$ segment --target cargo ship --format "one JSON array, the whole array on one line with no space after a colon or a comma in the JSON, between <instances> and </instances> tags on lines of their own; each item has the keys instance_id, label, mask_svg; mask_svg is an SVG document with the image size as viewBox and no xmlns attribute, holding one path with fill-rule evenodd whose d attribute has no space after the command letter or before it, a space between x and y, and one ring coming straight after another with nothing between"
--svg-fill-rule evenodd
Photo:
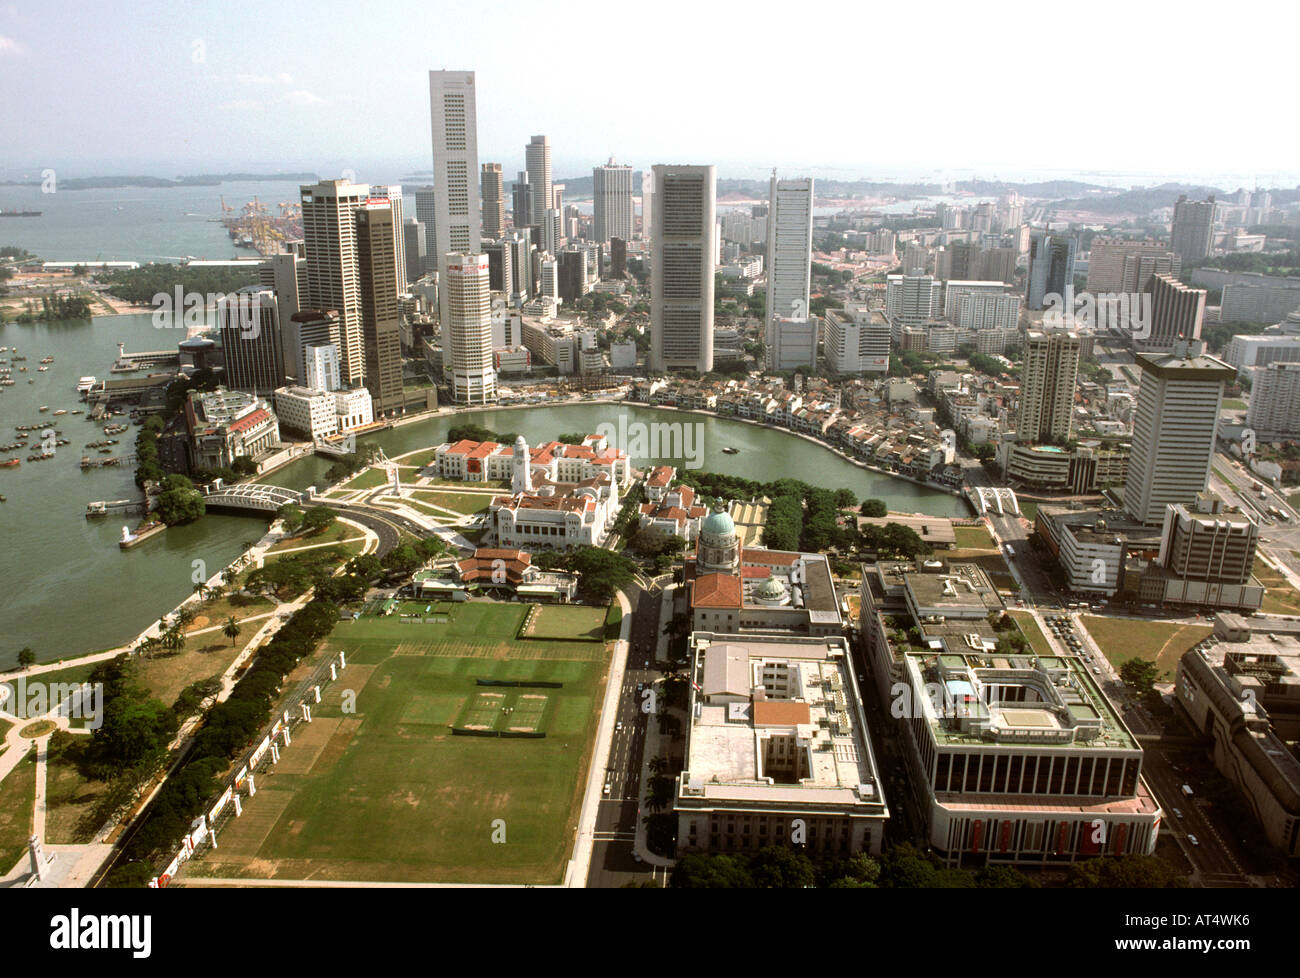
<instances>
[{"instance_id":1,"label":"cargo ship","mask_svg":"<svg viewBox=\"0 0 1300 978\"><path fill-rule=\"evenodd\" d=\"M0 217L40 217L43 212L39 211L6 210L0 209Z\"/></svg>"}]
</instances>

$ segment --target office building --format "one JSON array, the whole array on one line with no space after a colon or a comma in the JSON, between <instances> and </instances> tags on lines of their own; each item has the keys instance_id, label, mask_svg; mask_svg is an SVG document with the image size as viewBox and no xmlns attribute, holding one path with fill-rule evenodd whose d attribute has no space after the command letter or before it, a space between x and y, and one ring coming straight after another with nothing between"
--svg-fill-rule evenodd
<instances>
[{"instance_id":1,"label":"office building","mask_svg":"<svg viewBox=\"0 0 1300 978\"><path fill-rule=\"evenodd\" d=\"M906 276L922 276L926 274L930 253L928 248L916 242L908 242L904 249L902 268L902 274Z\"/></svg>"},{"instance_id":2,"label":"office building","mask_svg":"<svg viewBox=\"0 0 1300 978\"><path fill-rule=\"evenodd\" d=\"M481 185L482 237L493 241L501 236L505 228L505 200L502 167L501 163L483 163L481 169Z\"/></svg>"},{"instance_id":3,"label":"office building","mask_svg":"<svg viewBox=\"0 0 1300 978\"><path fill-rule=\"evenodd\" d=\"M657 165L653 168L655 182L652 242L652 341L650 369L661 372L677 369L692 369L702 374L713 370L714 260L716 227L716 167Z\"/></svg>"},{"instance_id":4,"label":"office building","mask_svg":"<svg viewBox=\"0 0 1300 978\"><path fill-rule=\"evenodd\" d=\"M1245 372L1277 362L1300 362L1300 334L1283 332L1277 333L1234 335L1225 348L1222 359L1240 371ZM1300 310L1288 318L1300 328Z\"/></svg>"},{"instance_id":5,"label":"office building","mask_svg":"<svg viewBox=\"0 0 1300 978\"><path fill-rule=\"evenodd\" d=\"M276 300L273 291L257 286L249 286L223 298L218 305L217 322L223 357L225 387L257 395L268 396L285 382L285 365Z\"/></svg>"},{"instance_id":6,"label":"office building","mask_svg":"<svg viewBox=\"0 0 1300 978\"><path fill-rule=\"evenodd\" d=\"M1163 812L1142 776L1143 750L1083 658L1067 653L1045 656L1017 652L988 621L1004 609L996 588L978 565L941 559L919 563L886 561L862 565L860 635L878 698L898 720L895 729L921 809L928 845L947 865L978 866L993 864L1060 866L1096 857L1154 853Z\"/></svg>"},{"instance_id":7,"label":"office building","mask_svg":"<svg viewBox=\"0 0 1300 978\"><path fill-rule=\"evenodd\" d=\"M339 391L341 384L337 347L332 343L314 343L305 347L303 352L305 365L305 388L327 392Z\"/></svg>"},{"instance_id":8,"label":"office building","mask_svg":"<svg viewBox=\"0 0 1300 978\"><path fill-rule=\"evenodd\" d=\"M1141 376L1128 472L1122 505L1133 519L1149 524L1163 523L1166 506L1192 502L1208 485L1224 383L1235 378L1235 370L1221 360L1204 354L1204 345L1199 341L1178 341L1170 353L1135 353Z\"/></svg>"},{"instance_id":9,"label":"office building","mask_svg":"<svg viewBox=\"0 0 1300 978\"><path fill-rule=\"evenodd\" d=\"M1264 631L1254 631L1250 620L1234 614L1221 614L1209 641L1183 654L1178 665L1175 687L1176 700L1190 719L1193 731L1211 745L1215 768L1238 787L1248 801L1249 815L1260 824L1269 842L1288 857L1300 857L1300 765L1293 748L1300 735L1300 623L1271 620Z\"/></svg>"},{"instance_id":10,"label":"office building","mask_svg":"<svg viewBox=\"0 0 1300 978\"><path fill-rule=\"evenodd\" d=\"M1139 336L1136 343L1138 349L1156 352L1169 352L1179 340L1198 340L1201 335L1207 296L1206 290L1190 288L1167 274L1157 274L1151 278L1151 315L1150 334L1145 337Z\"/></svg>"},{"instance_id":11,"label":"office building","mask_svg":"<svg viewBox=\"0 0 1300 978\"><path fill-rule=\"evenodd\" d=\"M753 852L765 846L793 845L824 859L880 853L889 812L858 692L858 683L847 643L840 637L735 636L705 631L692 633L689 640L691 678L685 765L677 780L675 804L679 852Z\"/></svg>"},{"instance_id":12,"label":"office building","mask_svg":"<svg viewBox=\"0 0 1300 978\"><path fill-rule=\"evenodd\" d=\"M324 374L317 373L318 379L322 377L331 378L335 389L344 386L345 373L340 352L342 345L342 329L337 312L333 310L305 309L292 317L298 344L295 356L303 368L302 380L310 387L319 386L311 381L313 369L320 369L319 362L314 366L312 348L328 346L333 348L333 369Z\"/></svg>"},{"instance_id":13,"label":"office building","mask_svg":"<svg viewBox=\"0 0 1300 978\"><path fill-rule=\"evenodd\" d=\"M853 374L862 373L883 375L888 372L891 340L890 324L878 314L864 308L850 312L846 310L828 309L824 321L823 357L828 370L837 374Z\"/></svg>"},{"instance_id":14,"label":"office building","mask_svg":"<svg viewBox=\"0 0 1300 978\"><path fill-rule=\"evenodd\" d=\"M1204 201L1191 201L1181 194L1174 208L1171 230L1171 241L1170 250L1177 254L1183 263L1195 262L1210 256L1213 250L1214 230L1216 211L1215 197L1211 195Z\"/></svg>"},{"instance_id":15,"label":"office building","mask_svg":"<svg viewBox=\"0 0 1300 978\"><path fill-rule=\"evenodd\" d=\"M379 186L371 185L369 200L383 199L389 202L393 218L394 248L397 257L396 278L396 295L405 295L409 291L406 273L405 238L402 230L404 221L402 187L398 185Z\"/></svg>"},{"instance_id":16,"label":"office building","mask_svg":"<svg viewBox=\"0 0 1300 978\"><path fill-rule=\"evenodd\" d=\"M1150 239L1119 239L1098 237L1093 239L1088 257L1087 290L1095 294L1145 291L1145 278L1157 271L1170 272L1176 277L1181 270L1181 260L1169 250L1169 245ZM1139 271L1143 265L1143 259L1148 259L1148 270L1139 283ZM1156 267L1161 259L1165 263L1165 267Z\"/></svg>"},{"instance_id":17,"label":"office building","mask_svg":"<svg viewBox=\"0 0 1300 978\"><path fill-rule=\"evenodd\" d=\"M492 331L488 257L480 254L453 254L448 256L446 282L443 292L448 313L443 330L443 350L445 366L451 383L454 399L460 403L487 403L497 398L492 342Z\"/></svg>"},{"instance_id":18,"label":"office building","mask_svg":"<svg viewBox=\"0 0 1300 978\"><path fill-rule=\"evenodd\" d=\"M1076 331L1029 331L1025 333L1024 355L1016 430L1016 441L1036 443L1062 443L1068 441L1072 432L1074 402L1080 356L1080 339Z\"/></svg>"},{"instance_id":19,"label":"office building","mask_svg":"<svg viewBox=\"0 0 1300 978\"><path fill-rule=\"evenodd\" d=\"M512 220L516 229L522 229L534 223L533 218L532 194L533 188L527 171L518 171L516 179L512 187Z\"/></svg>"},{"instance_id":20,"label":"office building","mask_svg":"<svg viewBox=\"0 0 1300 978\"><path fill-rule=\"evenodd\" d=\"M424 239L424 273L438 271L436 227L437 206L435 189L430 185L414 190L416 218L423 227Z\"/></svg>"},{"instance_id":21,"label":"office building","mask_svg":"<svg viewBox=\"0 0 1300 978\"><path fill-rule=\"evenodd\" d=\"M627 239L613 236L610 240L610 263L608 279L625 279L627 275Z\"/></svg>"},{"instance_id":22,"label":"office building","mask_svg":"<svg viewBox=\"0 0 1300 978\"><path fill-rule=\"evenodd\" d=\"M1300 363L1276 362L1254 372L1247 417L1247 426L1255 431L1259 439L1289 439L1300 437Z\"/></svg>"},{"instance_id":23,"label":"office building","mask_svg":"<svg viewBox=\"0 0 1300 978\"><path fill-rule=\"evenodd\" d=\"M400 319L397 285L397 269L401 258L395 252L395 215L390 201L372 198L357 211L357 233L362 334L366 367L364 384L370 392L374 409L378 414L386 414L401 408L403 403L403 373L400 333Z\"/></svg>"},{"instance_id":24,"label":"office building","mask_svg":"<svg viewBox=\"0 0 1300 978\"><path fill-rule=\"evenodd\" d=\"M526 168L531 189L532 204L531 219L527 223L543 225L546 211L554 207L554 193L551 164L551 148L548 136L535 134L525 148Z\"/></svg>"},{"instance_id":25,"label":"office building","mask_svg":"<svg viewBox=\"0 0 1300 978\"><path fill-rule=\"evenodd\" d=\"M1029 259L1026 293L1027 307L1032 310L1044 309L1047 304L1046 297L1052 295L1063 297L1073 293L1076 239L1070 235L1038 231L1033 233L1030 240Z\"/></svg>"},{"instance_id":26,"label":"office building","mask_svg":"<svg viewBox=\"0 0 1300 978\"><path fill-rule=\"evenodd\" d=\"M416 218L407 218L402 227L407 282L412 284L425 274L427 257L425 228Z\"/></svg>"},{"instance_id":27,"label":"office building","mask_svg":"<svg viewBox=\"0 0 1300 978\"><path fill-rule=\"evenodd\" d=\"M440 321L443 325L444 349L448 346L447 329L449 318L445 268L449 254L478 255L480 248L481 223L477 145L475 73L466 71L429 71L430 88L432 147L436 209L434 253L437 259L440 278Z\"/></svg>"},{"instance_id":28,"label":"office building","mask_svg":"<svg viewBox=\"0 0 1300 978\"><path fill-rule=\"evenodd\" d=\"M885 314L892 324L917 325L941 318L943 305L943 283L932 275L903 275L893 274L887 276Z\"/></svg>"},{"instance_id":29,"label":"office building","mask_svg":"<svg viewBox=\"0 0 1300 978\"><path fill-rule=\"evenodd\" d=\"M780 318L808 321L809 314L814 186L812 178L788 179L780 180L774 175L770 179L767 248L766 254L768 278L766 302L766 314L769 320Z\"/></svg>"},{"instance_id":30,"label":"office building","mask_svg":"<svg viewBox=\"0 0 1300 978\"><path fill-rule=\"evenodd\" d=\"M593 240L603 245L616 237L625 241L631 239L634 227L633 172L630 166L616 164L612 156L607 165L593 168Z\"/></svg>"},{"instance_id":31,"label":"office building","mask_svg":"<svg viewBox=\"0 0 1300 978\"><path fill-rule=\"evenodd\" d=\"M817 316L800 319L781 317L769 317L766 334L765 353L767 369L774 371L801 370L815 372L818 361L818 348L820 321Z\"/></svg>"},{"instance_id":32,"label":"office building","mask_svg":"<svg viewBox=\"0 0 1300 978\"><path fill-rule=\"evenodd\" d=\"M365 377L364 351L361 331L356 232L356 214L370 196L368 185L332 180L300 187L305 249L305 286L299 299L303 309L333 310L339 319L341 364L346 382L351 385L363 384Z\"/></svg>"},{"instance_id":33,"label":"office building","mask_svg":"<svg viewBox=\"0 0 1300 978\"><path fill-rule=\"evenodd\" d=\"M509 241L501 239L483 245L483 253L489 258L489 285L492 292L509 296L515 291L513 261L513 249Z\"/></svg>"}]
</instances>

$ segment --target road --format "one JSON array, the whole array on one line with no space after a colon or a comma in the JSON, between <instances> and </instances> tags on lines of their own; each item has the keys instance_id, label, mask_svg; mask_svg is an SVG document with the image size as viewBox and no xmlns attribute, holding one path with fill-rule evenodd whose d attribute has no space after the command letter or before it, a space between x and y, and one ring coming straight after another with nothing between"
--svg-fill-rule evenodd
<instances>
[{"instance_id":1,"label":"road","mask_svg":"<svg viewBox=\"0 0 1300 978\"><path fill-rule=\"evenodd\" d=\"M604 783L609 786L609 794L602 797L597 814L594 842L587 882L588 887L617 888L627 883L649 881L651 872L633 859L632 844L638 822L641 778L648 715L642 712L642 696L637 691L638 683L650 684L658 678L653 651L659 646L659 627L662 592L633 589L626 593L633 608L627 666L615 714L615 729L607 759Z\"/></svg>"}]
</instances>

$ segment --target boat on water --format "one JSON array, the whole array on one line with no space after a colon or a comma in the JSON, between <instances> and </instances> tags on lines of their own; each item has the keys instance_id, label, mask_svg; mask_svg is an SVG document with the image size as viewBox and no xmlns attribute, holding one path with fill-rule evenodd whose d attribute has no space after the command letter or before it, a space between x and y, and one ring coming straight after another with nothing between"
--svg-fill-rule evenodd
<instances>
[{"instance_id":1,"label":"boat on water","mask_svg":"<svg viewBox=\"0 0 1300 978\"><path fill-rule=\"evenodd\" d=\"M21 464L21 460L17 457L13 457L0 462L0 467L5 467L10 468L17 467Z\"/></svg>"},{"instance_id":2,"label":"boat on water","mask_svg":"<svg viewBox=\"0 0 1300 978\"><path fill-rule=\"evenodd\" d=\"M721 450L725 454L733 455L739 453L739 449L734 447L726 447Z\"/></svg>"},{"instance_id":3,"label":"boat on water","mask_svg":"<svg viewBox=\"0 0 1300 978\"><path fill-rule=\"evenodd\" d=\"M38 408L39 412L43 413L49 411L49 407L47 406L41 406Z\"/></svg>"},{"instance_id":4,"label":"boat on water","mask_svg":"<svg viewBox=\"0 0 1300 978\"><path fill-rule=\"evenodd\" d=\"M10 217L14 218L29 217L41 217L42 211L18 210L8 209L10 210L0 210L0 217Z\"/></svg>"},{"instance_id":5,"label":"boat on water","mask_svg":"<svg viewBox=\"0 0 1300 978\"><path fill-rule=\"evenodd\" d=\"M65 409L58 409L53 412L53 416L60 416L68 414L68 411Z\"/></svg>"}]
</instances>

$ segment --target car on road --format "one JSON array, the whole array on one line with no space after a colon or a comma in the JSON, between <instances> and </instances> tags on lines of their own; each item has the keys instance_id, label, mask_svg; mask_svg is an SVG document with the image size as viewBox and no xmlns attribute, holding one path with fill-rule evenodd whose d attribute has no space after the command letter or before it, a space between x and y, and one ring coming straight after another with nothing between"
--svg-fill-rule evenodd
<instances>
[{"instance_id":1,"label":"car on road","mask_svg":"<svg viewBox=\"0 0 1300 978\"><path fill-rule=\"evenodd\" d=\"M605 783L603 790L603 795L608 796L611 792L611 783Z\"/></svg>"},{"instance_id":2,"label":"car on road","mask_svg":"<svg viewBox=\"0 0 1300 978\"><path fill-rule=\"evenodd\" d=\"M616 732L623 730L624 726L623 721L618 721L616 724Z\"/></svg>"},{"instance_id":3,"label":"car on road","mask_svg":"<svg viewBox=\"0 0 1300 978\"><path fill-rule=\"evenodd\" d=\"M1176 818L1181 819L1184 817L1181 809L1175 807L1172 810Z\"/></svg>"},{"instance_id":4,"label":"car on road","mask_svg":"<svg viewBox=\"0 0 1300 978\"><path fill-rule=\"evenodd\" d=\"M1189 797L1194 794L1193 790L1190 785L1186 783L1182 785L1181 789L1184 795Z\"/></svg>"},{"instance_id":5,"label":"car on road","mask_svg":"<svg viewBox=\"0 0 1300 978\"><path fill-rule=\"evenodd\" d=\"M1194 846L1199 846L1199 841L1195 835L1189 834L1187 837L1189 843Z\"/></svg>"}]
</instances>

